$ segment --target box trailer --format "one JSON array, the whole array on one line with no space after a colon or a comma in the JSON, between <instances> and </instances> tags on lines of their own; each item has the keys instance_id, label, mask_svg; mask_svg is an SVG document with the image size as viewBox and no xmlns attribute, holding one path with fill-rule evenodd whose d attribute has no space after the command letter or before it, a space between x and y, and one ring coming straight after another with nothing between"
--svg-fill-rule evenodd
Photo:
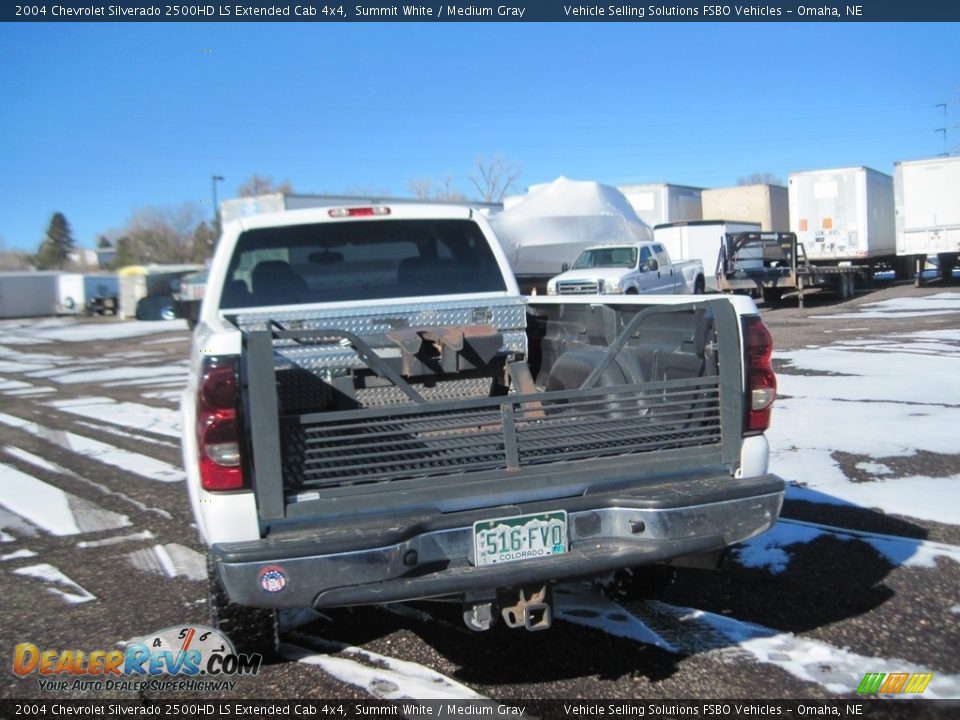
<instances>
[{"instance_id":1,"label":"box trailer","mask_svg":"<svg viewBox=\"0 0 960 720\"><path fill-rule=\"evenodd\" d=\"M881 265L896 266L894 215L893 180L891 176L866 167L850 167L790 173L788 184L790 228L804 248L807 258L821 265L847 263L874 267Z\"/></svg>"},{"instance_id":2,"label":"box trailer","mask_svg":"<svg viewBox=\"0 0 960 720\"><path fill-rule=\"evenodd\" d=\"M82 274L54 271L0 272L0 318L15 318L66 315L75 315L83 313L85 304L84 279Z\"/></svg>"},{"instance_id":3,"label":"box trailer","mask_svg":"<svg viewBox=\"0 0 960 720\"><path fill-rule=\"evenodd\" d=\"M790 227L788 191L784 185L756 184L703 190L701 196L703 218L723 218L730 221L759 223L761 231L785 231Z\"/></svg>"},{"instance_id":4,"label":"box trailer","mask_svg":"<svg viewBox=\"0 0 960 720\"><path fill-rule=\"evenodd\" d=\"M960 155L898 162L894 166L894 179L896 246L897 255L906 258L909 264L921 270L927 255L937 255L941 278L948 280L957 264L960 251ZM917 271L917 279L923 276Z\"/></svg>"},{"instance_id":5,"label":"box trailer","mask_svg":"<svg viewBox=\"0 0 960 720\"><path fill-rule=\"evenodd\" d=\"M725 237L729 233L758 232L762 229L759 223L739 222L731 222L723 220L703 220L661 224L654 227L654 239L664 245L673 260L699 260L703 265L707 291L718 291L717 274L719 270L719 260Z\"/></svg>"},{"instance_id":6,"label":"box trailer","mask_svg":"<svg viewBox=\"0 0 960 720\"><path fill-rule=\"evenodd\" d=\"M704 218L701 201L702 188L662 183L648 183L620 186L616 187L627 199L640 219L652 227L662 224L684 221L700 220Z\"/></svg>"}]
</instances>

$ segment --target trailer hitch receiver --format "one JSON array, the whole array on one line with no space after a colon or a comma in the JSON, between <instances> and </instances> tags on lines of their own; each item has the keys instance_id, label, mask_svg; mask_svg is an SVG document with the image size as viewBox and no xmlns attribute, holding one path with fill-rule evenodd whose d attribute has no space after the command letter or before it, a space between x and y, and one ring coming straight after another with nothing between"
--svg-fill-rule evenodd
<instances>
[{"instance_id":1,"label":"trailer hitch receiver","mask_svg":"<svg viewBox=\"0 0 960 720\"><path fill-rule=\"evenodd\" d=\"M506 625L512 628L524 627L529 631L537 631L550 629L552 622L552 587L546 584L535 588L520 588L512 599L512 604L508 604L501 599L501 614Z\"/></svg>"}]
</instances>

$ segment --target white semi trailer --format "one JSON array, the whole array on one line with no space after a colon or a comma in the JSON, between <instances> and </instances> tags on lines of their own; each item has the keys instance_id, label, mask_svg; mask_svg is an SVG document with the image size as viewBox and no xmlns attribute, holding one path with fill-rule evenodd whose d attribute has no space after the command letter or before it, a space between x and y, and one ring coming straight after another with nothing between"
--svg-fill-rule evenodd
<instances>
[{"instance_id":1,"label":"white semi trailer","mask_svg":"<svg viewBox=\"0 0 960 720\"><path fill-rule=\"evenodd\" d=\"M922 277L921 272L927 256L937 255L940 275L944 281L948 280L957 264L960 251L960 156L896 162L894 168L894 184L896 239L896 254L917 269L916 277L918 284Z\"/></svg>"},{"instance_id":2,"label":"white semi trailer","mask_svg":"<svg viewBox=\"0 0 960 720\"><path fill-rule=\"evenodd\" d=\"M850 264L870 267L885 266L896 268L902 275L903 268L897 267L894 218L893 177L866 167L849 167L790 173L788 185L790 227L803 247L808 260L821 266Z\"/></svg>"}]
</instances>

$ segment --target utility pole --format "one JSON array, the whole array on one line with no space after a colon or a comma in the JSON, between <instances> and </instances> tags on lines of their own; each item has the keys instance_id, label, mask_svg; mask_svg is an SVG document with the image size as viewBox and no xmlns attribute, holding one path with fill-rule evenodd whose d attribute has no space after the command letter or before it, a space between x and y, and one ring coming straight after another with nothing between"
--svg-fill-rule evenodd
<instances>
[{"instance_id":1,"label":"utility pole","mask_svg":"<svg viewBox=\"0 0 960 720\"><path fill-rule=\"evenodd\" d=\"M218 205L217 198L217 182L222 182L225 178L220 175L211 175L212 189L213 211L213 228L215 236L219 238L220 230L220 226Z\"/></svg>"},{"instance_id":2,"label":"utility pole","mask_svg":"<svg viewBox=\"0 0 960 720\"><path fill-rule=\"evenodd\" d=\"M934 132L941 133L942 137L944 151L938 155L944 157L949 155L947 140L947 115L948 107L947 103L940 103L935 106L937 108L942 108L944 121L944 128L936 128Z\"/></svg>"}]
</instances>

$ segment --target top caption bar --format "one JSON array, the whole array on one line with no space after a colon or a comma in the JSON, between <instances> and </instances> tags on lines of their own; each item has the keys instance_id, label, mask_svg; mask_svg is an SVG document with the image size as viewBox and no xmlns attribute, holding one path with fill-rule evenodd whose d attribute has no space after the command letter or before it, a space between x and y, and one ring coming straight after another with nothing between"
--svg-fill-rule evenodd
<instances>
[{"instance_id":1,"label":"top caption bar","mask_svg":"<svg viewBox=\"0 0 960 720\"><path fill-rule=\"evenodd\" d=\"M323 22L605 22L628 23L665 22L960 22L960 2L933 0L909 3L898 0L863 0L851 2L796 2L792 0L754 3L708 4L700 2L629 2L595 3L558 0L532 0L528 3L516 0L511 3L471 2L350 3L284 2L265 2L258 0L237 3L207 2L154 3L142 0L116 0L105 2L74 0L27 2L2 6L0 10L0 22Z\"/></svg>"}]
</instances>

